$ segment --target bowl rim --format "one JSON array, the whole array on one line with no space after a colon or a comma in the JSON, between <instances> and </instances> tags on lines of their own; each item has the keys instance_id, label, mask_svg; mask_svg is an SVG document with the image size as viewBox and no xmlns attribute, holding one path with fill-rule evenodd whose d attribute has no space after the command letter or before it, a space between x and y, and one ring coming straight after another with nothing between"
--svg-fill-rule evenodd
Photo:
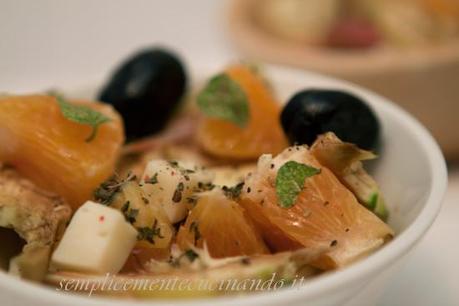
<instances>
[{"instance_id":1,"label":"bowl rim","mask_svg":"<svg viewBox=\"0 0 459 306\"><path fill-rule=\"evenodd\" d=\"M184 300L129 300L100 297L90 297L58 292L42 285L29 282L13 277L2 271L0 275L0 292L6 290L18 296L28 295L47 303L75 305L105 305L109 303L113 305L179 305L190 306L233 305L236 300L238 304L253 305L279 305L286 302L311 299L340 287L360 278L364 278L381 271L406 253L422 238L438 215L447 186L447 170L444 158L437 143L424 126L411 115L397 105L383 97L359 86L346 81L298 69L266 64L266 71L270 74L277 74L287 79L296 79L303 78L308 79L307 84L315 83L326 84L331 87L344 88L367 98L370 105L401 122L408 129L421 145L428 161L426 165L431 172L431 185L429 194L424 201L425 205L415 220L390 243L370 256L342 270L318 277L307 282L301 289L295 288L288 288L278 291L270 291L257 294L249 294L241 297L229 296ZM218 71L210 67L196 66L201 69L190 69L201 72L194 75L202 75L202 71Z\"/></svg>"}]
</instances>

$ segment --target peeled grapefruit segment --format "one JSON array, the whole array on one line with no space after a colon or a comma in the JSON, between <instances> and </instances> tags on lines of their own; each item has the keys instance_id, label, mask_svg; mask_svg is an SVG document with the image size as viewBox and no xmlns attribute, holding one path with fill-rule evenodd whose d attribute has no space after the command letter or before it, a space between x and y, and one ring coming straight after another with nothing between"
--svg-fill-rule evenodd
<instances>
[{"instance_id":1,"label":"peeled grapefruit segment","mask_svg":"<svg viewBox=\"0 0 459 306\"><path fill-rule=\"evenodd\" d=\"M243 208L237 203L227 198L221 190L214 190L200 195L196 205L191 211L184 225L182 225L178 233L177 239L177 243L182 250L186 250L193 246L201 248L206 244L211 257L220 258L232 256L246 255L265 254L269 252L266 246L257 230Z\"/></svg>"},{"instance_id":2,"label":"peeled grapefruit segment","mask_svg":"<svg viewBox=\"0 0 459 306\"><path fill-rule=\"evenodd\" d=\"M98 185L113 174L114 169L124 138L123 126L120 116L109 106L103 104L80 101L75 103L85 105L109 117L111 121L100 125L94 139L89 142L85 141L92 132L92 127L73 122L64 117L55 97L42 95L32 96L12 96L0 98L0 161L13 165L18 171L38 185L43 188L63 196L71 205L75 209L89 199Z\"/></svg>"},{"instance_id":3,"label":"peeled grapefruit segment","mask_svg":"<svg viewBox=\"0 0 459 306\"><path fill-rule=\"evenodd\" d=\"M224 74L237 83L245 94L249 108L249 118L247 123L243 128L234 123L220 119L205 117L201 120L198 132L198 143L206 152L218 157L232 159L255 159L264 153L268 153L277 154L289 145L280 126L279 116L281 109L280 105L273 96L273 94L264 80L251 69L244 65L236 65L228 68Z\"/></svg>"},{"instance_id":4,"label":"peeled grapefruit segment","mask_svg":"<svg viewBox=\"0 0 459 306\"><path fill-rule=\"evenodd\" d=\"M313 249L328 247L333 248L314 262L315 266L322 269L331 269L344 266L373 251L385 243L393 234L392 229L371 212L358 203L355 197L334 175L330 170L323 166L313 157L305 146L296 146L285 150L275 158L265 155L260 158L257 170L251 175L246 178L245 186L241 196L241 203L253 220L271 249L275 251L282 251L303 248ZM320 173L306 178L293 206L286 208L280 206L276 192L276 176L279 168L288 161L293 161L320 169Z\"/></svg>"}]
</instances>

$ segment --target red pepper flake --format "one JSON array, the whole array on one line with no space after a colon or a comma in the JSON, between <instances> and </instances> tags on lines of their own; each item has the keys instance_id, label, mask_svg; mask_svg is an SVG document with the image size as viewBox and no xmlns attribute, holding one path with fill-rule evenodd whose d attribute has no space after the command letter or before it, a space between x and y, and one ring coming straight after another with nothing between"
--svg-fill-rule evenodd
<instances>
[{"instance_id":1,"label":"red pepper flake","mask_svg":"<svg viewBox=\"0 0 459 306\"><path fill-rule=\"evenodd\" d=\"M103 215L99 217L99 221L102 222L104 221L105 217Z\"/></svg>"},{"instance_id":2,"label":"red pepper flake","mask_svg":"<svg viewBox=\"0 0 459 306\"><path fill-rule=\"evenodd\" d=\"M171 175L174 176L175 174L174 170L173 172L172 170Z\"/></svg>"},{"instance_id":3,"label":"red pepper flake","mask_svg":"<svg viewBox=\"0 0 459 306\"><path fill-rule=\"evenodd\" d=\"M148 181L149 180L149 176L147 174L144 178L144 181Z\"/></svg>"}]
</instances>

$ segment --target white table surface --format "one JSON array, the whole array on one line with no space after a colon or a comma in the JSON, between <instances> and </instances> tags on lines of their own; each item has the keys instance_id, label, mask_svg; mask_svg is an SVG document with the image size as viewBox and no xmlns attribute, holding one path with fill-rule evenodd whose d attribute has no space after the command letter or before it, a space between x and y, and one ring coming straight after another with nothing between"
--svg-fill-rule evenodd
<instances>
[{"instance_id":1,"label":"white table surface","mask_svg":"<svg viewBox=\"0 0 459 306\"><path fill-rule=\"evenodd\" d=\"M0 91L23 92L38 90L56 85L67 87L99 79L106 75L116 62L137 48L158 43L168 46L184 55L188 62L199 63L211 62L224 64L238 57L224 33L224 13L225 1L214 0L168 1L122 0L77 1L45 0L0 0ZM445 306L459 305L459 175L459 169L451 171L449 189L441 212L432 228L389 287L377 306L415 305L420 306L440 305Z\"/></svg>"}]
</instances>

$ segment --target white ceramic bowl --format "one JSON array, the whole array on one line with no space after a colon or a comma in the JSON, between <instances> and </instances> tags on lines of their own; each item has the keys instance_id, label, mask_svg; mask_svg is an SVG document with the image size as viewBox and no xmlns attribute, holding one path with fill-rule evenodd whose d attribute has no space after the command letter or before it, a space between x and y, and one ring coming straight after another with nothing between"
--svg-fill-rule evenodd
<instances>
[{"instance_id":1,"label":"white ceramic bowl","mask_svg":"<svg viewBox=\"0 0 459 306\"><path fill-rule=\"evenodd\" d=\"M428 230L438 213L447 184L447 174L444 159L434 139L414 118L394 104L379 96L357 86L330 78L297 70L268 66L265 72L272 81L281 100L285 101L297 90L310 87L337 88L348 90L365 99L373 107L381 121L382 127L383 148L379 159L372 166L372 171L380 184L390 206L391 216L389 222L397 233L395 239L374 254L342 270L318 277L305 284L304 287L237 297L226 297L203 300L157 301L108 300L103 298L85 297L60 293L40 285L24 282L0 272L0 294L3 305L35 305L40 306L85 305L128 305L182 305L187 306L260 305L306 305L310 306L327 305L370 305L377 301L378 296L383 293L384 285L397 270L407 255ZM223 67L196 67L196 80L203 80ZM90 95L90 91L85 91L84 95Z\"/></svg>"}]
</instances>

